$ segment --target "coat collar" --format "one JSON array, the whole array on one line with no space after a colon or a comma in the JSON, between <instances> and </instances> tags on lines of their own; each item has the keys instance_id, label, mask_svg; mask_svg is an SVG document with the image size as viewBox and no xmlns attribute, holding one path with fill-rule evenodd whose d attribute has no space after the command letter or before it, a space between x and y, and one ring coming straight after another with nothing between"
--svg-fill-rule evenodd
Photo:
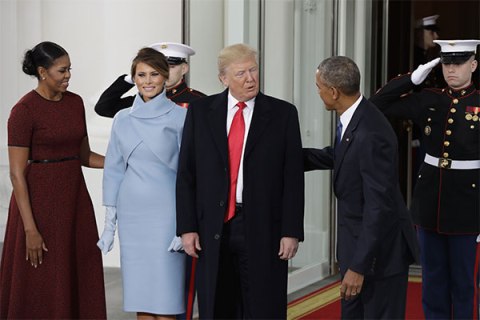
<instances>
[{"instance_id":1,"label":"coat collar","mask_svg":"<svg viewBox=\"0 0 480 320\"><path fill-rule=\"evenodd\" d=\"M225 166L228 166L228 143L226 129L227 107L227 100L228 90L226 90L216 96L209 107L209 112L207 117L212 136L216 144Z\"/></svg>"},{"instance_id":2,"label":"coat collar","mask_svg":"<svg viewBox=\"0 0 480 320\"><path fill-rule=\"evenodd\" d=\"M131 109L129 115L136 118L154 118L159 117L169 112L176 106L173 102L166 98L166 90L163 90L162 93L147 102L145 102L139 94L136 95Z\"/></svg>"},{"instance_id":3,"label":"coat collar","mask_svg":"<svg viewBox=\"0 0 480 320\"><path fill-rule=\"evenodd\" d=\"M184 80L183 80L177 85L167 90L166 94L167 98L171 99L174 96L183 92L183 91L188 89L188 88Z\"/></svg>"},{"instance_id":4,"label":"coat collar","mask_svg":"<svg viewBox=\"0 0 480 320\"><path fill-rule=\"evenodd\" d=\"M463 89L457 90L447 87L446 90L447 95L454 99L458 99L463 98L470 95L471 94L476 91L476 89L472 82L469 86Z\"/></svg>"},{"instance_id":5,"label":"coat collar","mask_svg":"<svg viewBox=\"0 0 480 320\"><path fill-rule=\"evenodd\" d=\"M362 117L365 111L366 105L366 101L365 97L363 97L347 127L340 143L335 149L334 174L336 180L337 172L341 166L345 154L355 137L355 132Z\"/></svg>"},{"instance_id":6,"label":"coat collar","mask_svg":"<svg viewBox=\"0 0 480 320\"><path fill-rule=\"evenodd\" d=\"M217 95L210 106L209 105L210 111L208 117L211 132L224 162L228 165L228 140L226 128L228 95L228 88L221 93ZM264 131L270 119L270 113L272 110L272 106L264 94L259 92L255 99L255 104L251 122L247 138L245 149L244 158L247 157Z\"/></svg>"},{"instance_id":7,"label":"coat collar","mask_svg":"<svg viewBox=\"0 0 480 320\"><path fill-rule=\"evenodd\" d=\"M267 125L271 118L271 112L273 108L270 102L263 93L259 92L255 100L255 105L249 130L248 135L246 142L244 158L248 157L248 156L263 133L267 126Z\"/></svg>"}]
</instances>

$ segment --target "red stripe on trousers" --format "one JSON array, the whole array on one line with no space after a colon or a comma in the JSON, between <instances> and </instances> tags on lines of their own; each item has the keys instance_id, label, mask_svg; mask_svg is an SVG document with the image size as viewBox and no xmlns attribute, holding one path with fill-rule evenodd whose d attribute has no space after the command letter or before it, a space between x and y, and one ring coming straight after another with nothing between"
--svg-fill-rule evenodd
<instances>
[{"instance_id":1,"label":"red stripe on trousers","mask_svg":"<svg viewBox=\"0 0 480 320\"><path fill-rule=\"evenodd\" d=\"M479 266L480 250L480 246L477 242L476 258L475 259L474 279L474 292L473 311L473 319L478 319L478 270Z\"/></svg>"},{"instance_id":2,"label":"red stripe on trousers","mask_svg":"<svg viewBox=\"0 0 480 320\"><path fill-rule=\"evenodd\" d=\"M193 306L195 294L195 275L196 268L197 258L192 257L192 260L190 274L190 279L188 292L187 305L186 320L190 320L192 319L193 311Z\"/></svg>"}]
</instances>

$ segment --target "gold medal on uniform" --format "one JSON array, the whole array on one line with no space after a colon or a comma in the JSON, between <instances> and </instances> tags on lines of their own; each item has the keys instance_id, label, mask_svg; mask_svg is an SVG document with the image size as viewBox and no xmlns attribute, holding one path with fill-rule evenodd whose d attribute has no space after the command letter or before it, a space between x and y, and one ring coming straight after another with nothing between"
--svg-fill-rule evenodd
<instances>
[{"instance_id":1,"label":"gold medal on uniform","mask_svg":"<svg viewBox=\"0 0 480 320\"><path fill-rule=\"evenodd\" d=\"M427 125L426 127L425 125L424 131L425 135L429 136L431 132L431 127Z\"/></svg>"},{"instance_id":2,"label":"gold medal on uniform","mask_svg":"<svg viewBox=\"0 0 480 320\"><path fill-rule=\"evenodd\" d=\"M466 106L466 117L465 115L466 120L480 121L479 120L480 107L476 106Z\"/></svg>"}]
</instances>

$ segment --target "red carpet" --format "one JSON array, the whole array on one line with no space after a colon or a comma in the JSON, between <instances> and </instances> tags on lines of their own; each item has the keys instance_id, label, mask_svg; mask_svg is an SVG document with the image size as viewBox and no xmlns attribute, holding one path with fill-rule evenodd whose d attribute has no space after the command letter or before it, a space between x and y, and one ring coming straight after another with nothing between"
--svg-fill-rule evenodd
<instances>
[{"instance_id":1,"label":"red carpet","mask_svg":"<svg viewBox=\"0 0 480 320\"><path fill-rule=\"evenodd\" d=\"M340 295L339 282L335 282L306 296L291 302L288 307L287 315L287 319L291 320L302 319L308 320L319 319L340 319ZM424 319L421 303L421 277L409 277L409 284L407 292L407 296L406 319L411 320Z\"/></svg>"}]
</instances>

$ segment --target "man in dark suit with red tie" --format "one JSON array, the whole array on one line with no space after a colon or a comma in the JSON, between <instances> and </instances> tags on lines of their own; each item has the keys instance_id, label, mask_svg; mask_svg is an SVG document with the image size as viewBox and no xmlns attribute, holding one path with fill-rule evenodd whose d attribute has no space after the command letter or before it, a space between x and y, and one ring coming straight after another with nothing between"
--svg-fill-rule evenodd
<instances>
[{"instance_id":1,"label":"man in dark suit with red tie","mask_svg":"<svg viewBox=\"0 0 480 320\"><path fill-rule=\"evenodd\" d=\"M360 82L360 73L355 63L347 57L336 56L324 60L317 69L316 82L319 94L327 110L335 111L339 117L338 136L336 146L323 149L304 149L305 170L324 169L333 169L334 190L337 200L337 257L341 272L342 319L404 319L409 265L418 257L418 248L412 223L398 185L397 146L397 139L388 121L376 107L362 96L359 90Z\"/></svg>"},{"instance_id":2,"label":"man in dark suit with red tie","mask_svg":"<svg viewBox=\"0 0 480 320\"><path fill-rule=\"evenodd\" d=\"M218 57L219 77L226 88L224 92L194 101L189 106L183 133L177 180L177 234L181 235L183 246L187 254L198 258L197 271L197 287L200 319L286 319L287 295L288 260L295 256L299 241L303 240L304 181L301 140L297 110L293 104L259 93L259 74L256 51L243 43L224 48Z\"/></svg>"}]
</instances>

